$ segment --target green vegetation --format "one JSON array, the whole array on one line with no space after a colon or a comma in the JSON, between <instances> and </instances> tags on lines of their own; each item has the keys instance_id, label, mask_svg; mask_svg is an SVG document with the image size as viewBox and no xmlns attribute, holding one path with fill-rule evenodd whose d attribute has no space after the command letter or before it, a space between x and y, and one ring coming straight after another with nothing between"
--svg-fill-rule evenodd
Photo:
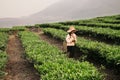
<instances>
[{"instance_id":1,"label":"green vegetation","mask_svg":"<svg viewBox=\"0 0 120 80\"><path fill-rule=\"evenodd\" d=\"M0 33L0 50L3 50L4 51L7 43L8 37L7 33L1 32Z\"/></svg>"},{"instance_id":2,"label":"green vegetation","mask_svg":"<svg viewBox=\"0 0 120 80\"><path fill-rule=\"evenodd\" d=\"M0 28L0 32L9 32L10 30L10 28Z\"/></svg>"},{"instance_id":3,"label":"green vegetation","mask_svg":"<svg viewBox=\"0 0 120 80\"><path fill-rule=\"evenodd\" d=\"M79 23L79 25L83 26L94 27L98 27L109 28L117 30L120 30L120 24L109 24L111 23L107 24L106 23L102 23L98 22L100 23L96 22L93 22L89 23Z\"/></svg>"},{"instance_id":4,"label":"green vegetation","mask_svg":"<svg viewBox=\"0 0 120 80\"><path fill-rule=\"evenodd\" d=\"M5 50L8 38L8 37L7 33L1 32L0 33L0 76L3 76L5 74L4 70L7 60L7 56Z\"/></svg>"},{"instance_id":5,"label":"green vegetation","mask_svg":"<svg viewBox=\"0 0 120 80\"><path fill-rule=\"evenodd\" d=\"M5 52L5 51L0 50L0 77L4 75L5 74L4 69L6 65L7 60L7 56Z\"/></svg>"},{"instance_id":6,"label":"green vegetation","mask_svg":"<svg viewBox=\"0 0 120 80\"><path fill-rule=\"evenodd\" d=\"M106 65L113 66L111 67L116 67L120 69L120 47L118 46L114 46L108 45L104 43L95 41L88 40L80 37L78 37L78 41L76 45L79 49L81 51L86 54L90 55L96 59L101 61L99 62L106 63ZM67 33L65 31L51 28L46 28L42 30L44 31L44 33L48 35L50 35L55 38L62 40L64 40Z\"/></svg>"},{"instance_id":7,"label":"green vegetation","mask_svg":"<svg viewBox=\"0 0 120 80\"><path fill-rule=\"evenodd\" d=\"M26 30L26 27L24 26L13 26L11 30L17 31L15 30L19 31L23 31Z\"/></svg>"},{"instance_id":8,"label":"green vegetation","mask_svg":"<svg viewBox=\"0 0 120 80\"><path fill-rule=\"evenodd\" d=\"M15 26L11 28L0 28L0 32L5 32L18 31L23 31L27 28L24 26Z\"/></svg>"},{"instance_id":9,"label":"green vegetation","mask_svg":"<svg viewBox=\"0 0 120 80\"><path fill-rule=\"evenodd\" d=\"M96 18L85 20L68 21L64 22L52 23L41 24L37 24L34 26L15 26L11 28L0 28L0 77L4 75L5 74L4 69L6 65L7 60L7 56L5 51L7 42L8 40L8 34L18 33L19 31L19 36L22 42L22 44L25 50L26 55L26 59L33 63L35 68L37 69L40 74L41 78L41 80L104 80L105 75L100 73L94 66L94 65L89 63L89 62L82 60L82 61L71 59L73 58L67 58L66 54L65 54L57 48L55 46L51 45L44 41L39 38L39 36L33 33L25 30L29 30L25 28L30 28L31 32L31 29L43 28L44 34L45 34L54 38L58 40L64 41L67 34L67 32L66 32L69 28L69 26L74 26L77 30L76 34L79 36L76 45L77 49L84 54L82 58L86 58L86 57L96 61L101 64L103 64L110 67L115 68L120 72L120 23L120 15L114 15L112 16L98 17ZM105 43L103 43L108 41L110 41L114 44ZM87 36L87 38L80 37L81 35L85 37ZM102 42L97 42L100 41Z\"/></svg>"},{"instance_id":10,"label":"green vegetation","mask_svg":"<svg viewBox=\"0 0 120 80\"><path fill-rule=\"evenodd\" d=\"M103 75L99 73L95 67L91 64L87 62L80 62L66 57L66 55L57 48L56 47L49 44L44 41L39 39L39 36L36 35L31 32L20 32L19 35L23 44L23 46L24 46L27 58L34 63L34 67L38 70L41 75L41 80L103 80Z\"/></svg>"},{"instance_id":11,"label":"green vegetation","mask_svg":"<svg viewBox=\"0 0 120 80\"><path fill-rule=\"evenodd\" d=\"M97 18L93 19L94 22L105 23L116 24L120 24L120 20L113 19L109 18Z\"/></svg>"},{"instance_id":12,"label":"green vegetation","mask_svg":"<svg viewBox=\"0 0 120 80\"><path fill-rule=\"evenodd\" d=\"M94 27L80 26L74 25L72 26L76 26L75 27L77 30L77 35L86 35L90 37L96 38L97 39L106 41L110 41L115 44L119 45L120 43L120 31L119 30L115 30L108 28L100 28ZM61 29L65 30L65 31L69 29L69 27L67 24L66 26L59 24L43 24L39 25L35 25L43 28L51 27L49 28L54 28Z\"/></svg>"}]
</instances>

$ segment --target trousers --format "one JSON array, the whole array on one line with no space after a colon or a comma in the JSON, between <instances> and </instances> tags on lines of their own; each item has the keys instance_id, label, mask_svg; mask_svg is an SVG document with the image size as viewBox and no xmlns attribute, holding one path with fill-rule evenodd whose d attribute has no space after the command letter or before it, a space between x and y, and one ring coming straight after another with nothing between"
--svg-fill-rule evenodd
<instances>
[{"instance_id":1,"label":"trousers","mask_svg":"<svg viewBox=\"0 0 120 80\"><path fill-rule=\"evenodd\" d=\"M67 46L67 52L69 53L69 57L72 58L74 57L75 51L75 46Z\"/></svg>"}]
</instances>

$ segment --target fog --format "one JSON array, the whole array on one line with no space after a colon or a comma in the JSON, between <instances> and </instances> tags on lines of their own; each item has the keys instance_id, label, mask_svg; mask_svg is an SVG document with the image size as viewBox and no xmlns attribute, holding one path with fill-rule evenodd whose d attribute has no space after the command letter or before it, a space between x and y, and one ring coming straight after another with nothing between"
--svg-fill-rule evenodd
<instances>
[{"instance_id":1,"label":"fog","mask_svg":"<svg viewBox=\"0 0 120 80\"><path fill-rule=\"evenodd\" d=\"M29 24L37 24L41 23L54 22L70 20L76 20L92 18L96 17L113 15L120 14L120 0L60 0L58 1L54 3L53 3L42 10L39 11L30 15L28 15L24 17L17 19L19 20L13 19L14 18L7 20L9 19L4 19L4 23L3 21L2 23L0 19L0 25L5 26L5 25L8 26L12 23L15 25L20 25L20 24L24 25Z\"/></svg>"}]
</instances>

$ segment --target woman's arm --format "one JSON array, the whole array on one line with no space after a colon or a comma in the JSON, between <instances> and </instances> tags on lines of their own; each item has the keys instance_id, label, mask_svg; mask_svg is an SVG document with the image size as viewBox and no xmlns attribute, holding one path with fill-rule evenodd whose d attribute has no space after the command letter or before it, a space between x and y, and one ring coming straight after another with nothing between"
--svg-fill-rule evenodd
<instances>
[{"instance_id":1,"label":"woman's arm","mask_svg":"<svg viewBox=\"0 0 120 80\"><path fill-rule=\"evenodd\" d=\"M71 39L69 35L66 36L66 41L67 43L71 43L73 41L72 37Z\"/></svg>"}]
</instances>

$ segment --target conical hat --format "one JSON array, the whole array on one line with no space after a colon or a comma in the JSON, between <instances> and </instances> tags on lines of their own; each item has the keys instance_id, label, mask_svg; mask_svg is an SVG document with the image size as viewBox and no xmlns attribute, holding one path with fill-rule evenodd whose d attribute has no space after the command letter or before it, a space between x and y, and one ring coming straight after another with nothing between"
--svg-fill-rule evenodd
<instances>
[{"instance_id":1,"label":"conical hat","mask_svg":"<svg viewBox=\"0 0 120 80\"><path fill-rule=\"evenodd\" d=\"M69 30L67 32L69 33L73 31L77 31L76 30L73 26L70 26Z\"/></svg>"}]
</instances>

